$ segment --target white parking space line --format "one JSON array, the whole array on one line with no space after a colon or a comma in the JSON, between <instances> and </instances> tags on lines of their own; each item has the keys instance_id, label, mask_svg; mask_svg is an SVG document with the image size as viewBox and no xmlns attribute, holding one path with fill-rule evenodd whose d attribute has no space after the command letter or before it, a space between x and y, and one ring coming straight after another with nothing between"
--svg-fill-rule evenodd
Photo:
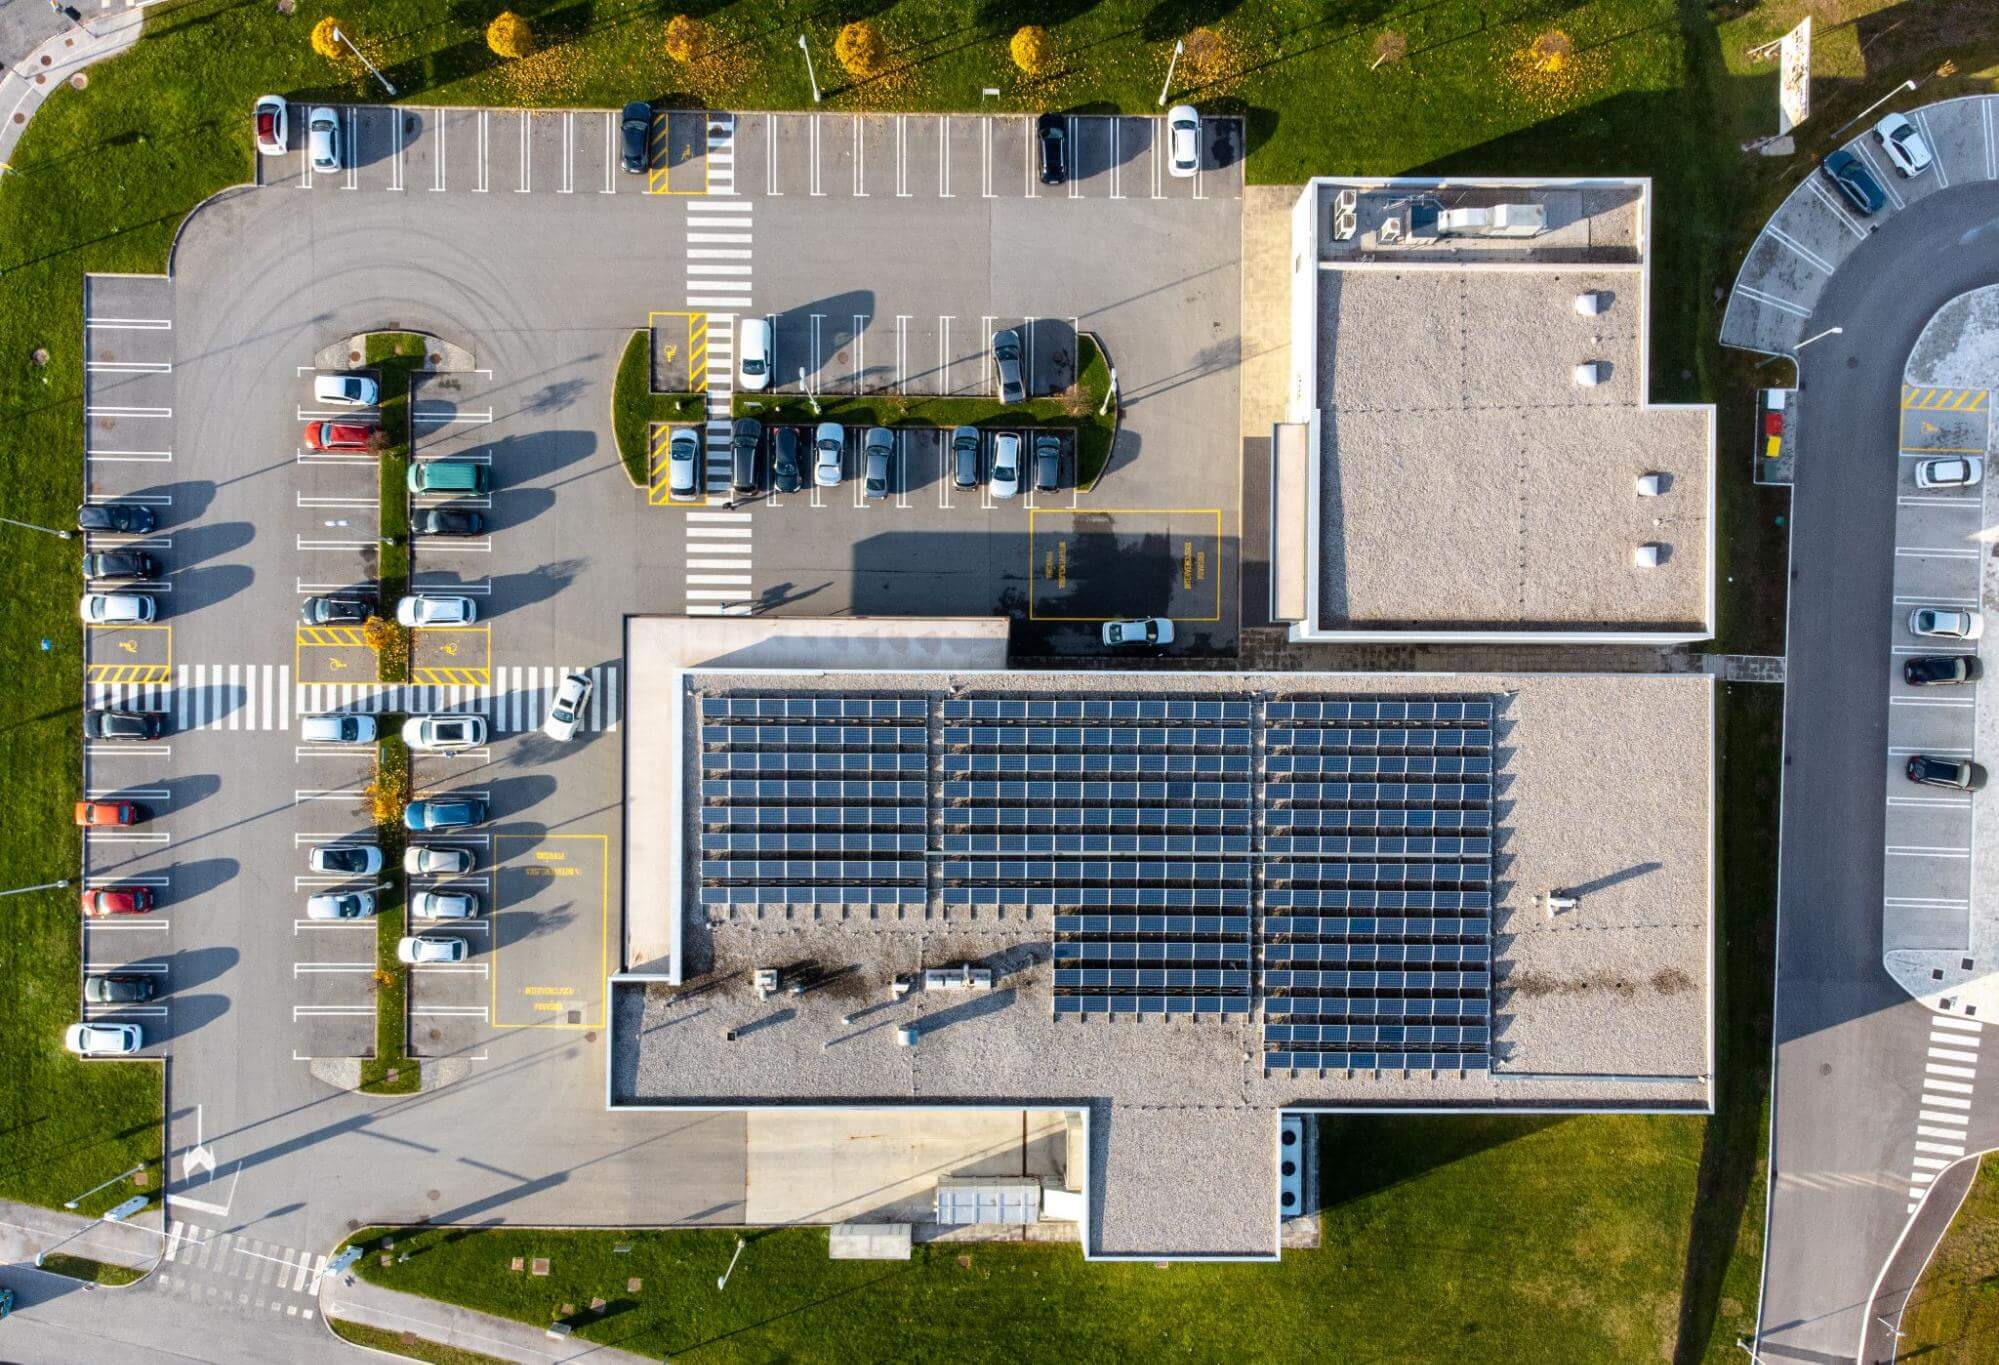
<instances>
[{"instance_id":1,"label":"white parking space line","mask_svg":"<svg viewBox=\"0 0 1999 1365\"><path fill-rule=\"evenodd\" d=\"M478 177L474 192L483 193L489 192L490 184L490 110L480 109L477 122Z\"/></svg>"},{"instance_id":2,"label":"white parking space line","mask_svg":"<svg viewBox=\"0 0 1999 1365\"><path fill-rule=\"evenodd\" d=\"M1806 183L1811 194L1851 233L1858 239L1864 240L1867 234L1863 228L1853 220L1842 204L1835 198L1833 193L1820 184L1818 178L1814 177Z\"/></svg>"},{"instance_id":3,"label":"white parking space line","mask_svg":"<svg viewBox=\"0 0 1999 1365\"><path fill-rule=\"evenodd\" d=\"M343 189L354 190L358 188L358 172L360 160L358 137L358 108L350 107L345 111L347 119L346 162Z\"/></svg>"},{"instance_id":4,"label":"white parking space line","mask_svg":"<svg viewBox=\"0 0 1999 1365\"><path fill-rule=\"evenodd\" d=\"M1940 188L1949 188L1950 182L1944 158L1942 144L1935 138L1927 121L1927 110L1916 110L1913 115L1912 121L1917 125L1932 154L1932 168L1937 175Z\"/></svg>"},{"instance_id":5,"label":"white parking space line","mask_svg":"<svg viewBox=\"0 0 1999 1365\"><path fill-rule=\"evenodd\" d=\"M1863 138L1855 142L1852 148L1864 163L1888 197L1894 210L1898 211L1905 207L1907 202L1895 185L1896 173L1882 168L1867 140Z\"/></svg>"},{"instance_id":6,"label":"white parking space line","mask_svg":"<svg viewBox=\"0 0 1999 1365\"><path fill-rule=\"evenodd\" d=\"M172 322L168 319L157 319L110 317L91 317L86 319L85 326L87 330L171 330Z\"/></svg>"},{"instance_id":7,"label":"white parking space line","mask_svg":"<svg viewBox=\"0 0 1999 1365\"><path fill-rule=\"evenodd\" d=\"M1823 273L1830 274L1837 268L1823 257L1810 250L1781 230L1770 224L1765 230L1766 234L1781 246ZM1768 296L1756 295L1760 298Z\"/></svg>"}]
</instances>

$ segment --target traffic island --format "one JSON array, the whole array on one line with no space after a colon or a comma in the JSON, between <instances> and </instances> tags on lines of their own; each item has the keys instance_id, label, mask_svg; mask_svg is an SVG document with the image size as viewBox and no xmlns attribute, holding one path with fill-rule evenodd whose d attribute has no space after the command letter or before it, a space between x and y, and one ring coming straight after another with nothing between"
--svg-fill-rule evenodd
<instances>
[{"instance_id":1,"label":"traffic island","mask_svg":"<svg viewBox=\"0 0 1999 1365\"><path fill-rule=\"evenodd\" d=\"M383 715L377 771L365 792L384 862L377 890L375 991L376 1037L374 1056L361 1060L357 1088L365 1093L391 1095L415 1093L421 1086L420 1063L408 1053L408 1002L409 968L397 957L397 947L407 928L407 895L402 863L406 839L401 816L411 797L410 753L400 734L402 716Z\"/></svg>"},{"instance_id":2,"label":"traffic island","mask_svg":"<svg viewBox=\"0 0 1999 1365\"><path fill-rule=\"evenodd\" d=\"M628 341L615 376L612 399L613 427L623 467L634 488L650 490L659 482L653 476L651 431L672 424L698 424L706 420L707 402L704 393L655 390L651 329L635 329ZM674 375L685 374L684 364L676 359Z\"/></svg>"}]
</instances>

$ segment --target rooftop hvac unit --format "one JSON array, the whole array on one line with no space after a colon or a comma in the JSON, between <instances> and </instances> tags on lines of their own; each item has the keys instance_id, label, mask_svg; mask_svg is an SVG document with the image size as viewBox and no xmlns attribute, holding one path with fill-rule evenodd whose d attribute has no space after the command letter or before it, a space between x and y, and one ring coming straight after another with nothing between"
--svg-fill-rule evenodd
<instances>
[{"instance_id":1,"label":"rooftop hvac unit","mask_svg":"<svg viewBox=\"0 0 1999 1365\"><path fill-rule=\"evenodd\" d=\"M1575 311L1581 316L1597 316L1603 313L1607 305L1607 295L1599 291L1586 291L1577 295L1574 302Z\"/></svg>"},{"instance_id":2,"label":"rooftop hvac unit","mask_svg":"<svg viewBox=\"0 0 1999 1365\"><path fill-rule=\"evenodd\" d=\"M1441 236L1530 237L1538 235L1546 227L1546 211L1543 205L1527 203L1452 209L1438 213L1435 231Z\"/></svg>"},{"instance_id":3,"label":"rooftop hvac unit","mask_svg":"<svg viewBox=\"0 0 1999 1365\"><path fill-rule=\"evenodd\" d=\"M1599 386L1603 380L1603 366L1597 361L1578 363L1573 369L1573 382L1576 387L1583 388Z\"/></svg>"},{"instance_id":4,"label":"rooftop hvac unit","mask_svg":"<svg viewBox=\"0 0 1999 1365\"><path fill-rule=\"evenodd\" d=\"M1636 493L1642 497L1652 497L1661 495L1665 490L1665 478L1661 473L1648 472L1638 476L1636 482Z\"/></svg>"},{"instance_id":5,"label":"rooftop hvac unit","mask_svg":"<svg viewBox=\"0 0 1999 1365\"><path fill-rule=\"evenodd\" d=\"M1357 214L1352 210L1346 210L1338 213L1335 218L1333 231L1334 239L1341 241L1349 241L1357 234Z\"/></svg>"},{"instance_id":6,"label":"rooftop hvac unit","mask_svg":"<svg viewBox=\"0 0 1999 1365\"><path fill-rule=\"evenodd\" d=\"M758 968L753 975L753 988L758 998L763 999L776 992L779 986L779 972L773 968Z\"/></svg>"},{"instance_id":7,"label":"rooftop hvac unit","mask_svg":"<svg viewBox=\"0 0 1999 1365\"><path fill-rule=\"evenodd\" d=\"M1383 219L1378 228L1377 233L1378 242L1382 244L1395 244L1401 242L1403 235L1403 220L1398 216L1390 216Z\"/></svg>"},{"instance_id":8,"label":"rooftop hvac unit","mask_svg":"<svg viewBox=\"0 0 1999 1365\"><path fill-rule=\"evenodd\" d=\"M1633 553L1633 563L1637 568L1656 568L1663 562L1664 548L1660 543L1646 542L1635 547Z\"/></svg>"},{"instance_id":9,"label":"rooftop hvac unit","mask_svg":"<svg viewBox=\"0 0 1999 1365\"><path fill-rule=\"evenodd\" d=\"M994 1224L1026 1225L1041 1221L1042 1187L1039 1177L946 1177L939 1178L935 1195L934 1214L936 1223L947 1225Z\"/></svg>"},{"instance_id":10,"label":"rooftop hvac unit","mask_svg":"<svg viewBox=\"0 0 1999 1365\"><path fill-rule=\"evenodd\" d=\"M923 976L924 990L990 990L996 978L991 968L975 968L966 963L954 967L926 969Z\"/></svg>"},{"instance_id":11,"label":"rooftop hvac unit","mask_svg":"<svg viewBox=\"0 0 1999 1365\"><path fill-rule=\"evenodd\" d=\"M1334 200L1335 211L1339 213L1353 213L1357 207L1358 193L1357 188L1349 186L1341 189L1336 194Z\"/></svg>"},{"instance_id":12,"label":"rooftop hvac unit","mask_svg":"<svg viewBox=\"0 0 1999 1365\"><path fill-rule=\"evenodd\" d=\"M1306 1161L1305 1118L1300 1115L1286 1115L1281 1119L1279 1141L1280 1217L1288 1219L1304 1212L1304 1173Z\"/></svg>"}]
</instances>

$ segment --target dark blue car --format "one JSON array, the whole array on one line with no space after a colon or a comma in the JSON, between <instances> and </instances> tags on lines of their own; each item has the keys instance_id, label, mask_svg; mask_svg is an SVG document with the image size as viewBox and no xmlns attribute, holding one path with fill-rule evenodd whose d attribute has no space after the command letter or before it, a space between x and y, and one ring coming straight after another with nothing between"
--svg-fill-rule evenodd
<instances>
[{"instance_id":1,"label":"dark blue car","mask_svg":"<svg viewBox=\"0 0 1999 1365\"><path fill-rule=\"evenodd\" d=\"M1886 202L1883 191L1862 162L1851 151L1839 150L1828 156L1820 169L1839 189L1848 202L1860 213L1870 215L1879 212Z\"/></svg>"},{"instance_id":2,"label":"dark blue car","mask_svg":"<svg viewBox=\"0 0 1999 1365\"><path fill-rule=\"evenodd\" d=\"M483 823L487 817L487 806L484 800L474 797L448 796L411 802L405 809L406 828L414 832L428 832L467 827Z\"/></svg>"}]
</instances>

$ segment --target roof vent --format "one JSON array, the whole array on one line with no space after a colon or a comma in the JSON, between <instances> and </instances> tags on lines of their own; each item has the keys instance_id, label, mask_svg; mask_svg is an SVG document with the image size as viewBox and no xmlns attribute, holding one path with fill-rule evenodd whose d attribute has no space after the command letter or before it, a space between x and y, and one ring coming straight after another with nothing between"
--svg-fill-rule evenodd
<instances>
[{"instance_id":1,"label":"roof vent","mask_svg":"<svg viewBox=\"0 0 1999 1365\"><path fill-rule=\"evenodd\" d=\"M1658 542L1646 542L1635 547L1633 553L1633 565L1640 568L1656 568L1664 561L1665 547Z\"/></svg>"},{"instance_id":2,"label":"roof vent","mask_svg":"<svg viewBox=\"0 0 1999 1365\"><path fill-rule=\"evenodd\" d=\"M1598 386L1603 380L1603 366L1598 362L1591 361L1578 364L1573 369L1573 382L1576 387L1585 388Z\"/></svg>"},{"instance_id":3,"label":"roof vent","mask_svg":"<svg viewBox=\"0 0 1999 1365\"><path fill-rule=\"evenodd\" d=\"M1657 472L1648 472L1638 476L1636 480L1636 492L1639 497L1659 497L1665 490L1665 476Z\"/></svg>"},{"instance_id":4,"label":"roof vent","mask_svg":"<svg viewBox=\"0 0 1999 1365\"><path fill-rule=\"evenodd\" d=\"M1575 312L1583 316L1597 316L1603 313L1607 305L1607 295L1600 291L1586 291L1577 295L1574 301Z\"/></svg>"},{"instance_id":5,"label":"roof vent","mask_svg":"<svg viewBox=\"0 0 1999 1365\"><path fill-rule=\"evenodd\" d=\"M1389 216L1381 221L1377 229L1377 241L1382 244L1391 244L1400 242L1403 235L1403 222L1399 217Z\"/></svg>"}]
</instances>

